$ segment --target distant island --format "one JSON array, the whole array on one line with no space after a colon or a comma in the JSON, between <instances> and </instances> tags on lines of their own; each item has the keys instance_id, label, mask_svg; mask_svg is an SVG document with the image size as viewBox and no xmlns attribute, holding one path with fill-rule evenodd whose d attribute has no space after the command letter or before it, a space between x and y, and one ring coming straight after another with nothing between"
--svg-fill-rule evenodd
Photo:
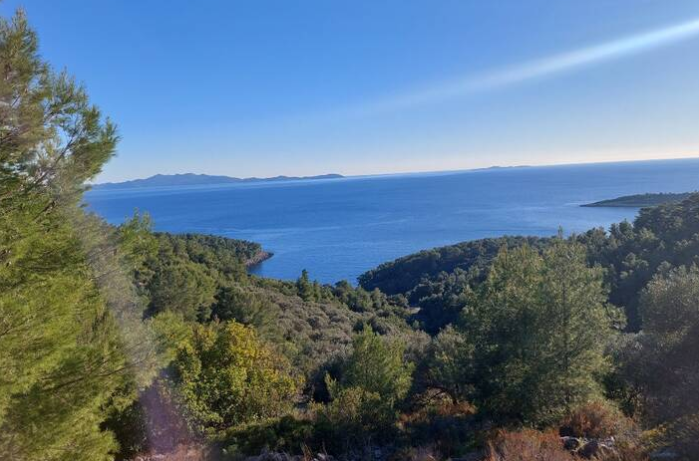
<instances>
[{"instance_id":1,"label":"distant island","mask_svg":"<svg viewBox=\"0 0 699 461\"><path fill-rule=\"evenodd\" d=\"M693 193L647 193L643 194L629 195L582 205L582 207L602 207L633 208L640 208L668 204L678 203L689 197Z\"/></svg>"},{"instance_id":2,"label":"distant island","mask_svg":"<svg viewBox=\"0 0 699 461\"><path fill-rule=\"evenodd\" d=\"M121 182L112 182L92 185L93 189L123 189L176 186L210 185L221 184L263 182L275 182L299 180L310 180L333 179L343 178L345 176L338 174L326 174L322 175L297 177L293 176L278 176L266 178L248 177L250 178L240 178L227 176L186 173L184 174L175 174L169 175L159 174L143 179L138 179Z\"/></svg>"},{"instance_id":3,"label":"distant island","mask_svg":"<svg viewBox=\"0 0 699 461\"><path fill-rule=\"evenodd\" d=\"M482 169L488 170L509 169L515 169L530 168L533 166L529 165L511 165L507 166L495 165L493 166L487 167Z\"/></svg>"},{"instance_id":4,"label":"distant island","mask_svg":"<svg viewBox=\"0 0 699 461\"><path fill-rule=\"evenodd\" d=\"M479 168L475 168L470 170L464 170L467 171L483 171L502 170L519 169L530 168L533 166L529 165L516 165L506 166L494 165L492 166Z\"/></svg>"}]
</instances>

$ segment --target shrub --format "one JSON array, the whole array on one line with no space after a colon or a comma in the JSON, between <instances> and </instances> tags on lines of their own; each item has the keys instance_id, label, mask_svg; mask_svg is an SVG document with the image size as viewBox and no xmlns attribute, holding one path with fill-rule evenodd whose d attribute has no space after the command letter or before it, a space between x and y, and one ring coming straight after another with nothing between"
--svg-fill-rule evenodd
<instances>
[{"instance_id":1,"label":"shrub","mask_svg":"<svg viewBox=\"0 0 699 461\"><path fill-rule=\"evenodd\" d=\"M395 340L389 340L374 332L371 327L367 327L353 339L353 352L346 364L341 383L342 387L359 387L370 393L375 393L392 406L406 396L411 385L413 365L406 362L404 358L405 347L403 343Z\"/></svg>"},{"instance_id":2,"label":"shrub","mask_svg":"<svg viewBox=\"0 0 699 461\"><path fill-rule=\"evenodd\" d=\"M432 342L427 352L423 370L423 380L426 387L437 389L448 395L454 403L466 401L473 392L470 379L474 372L472 368L474 349L474 345L469 342L466 337L451 326L447 326Z\"/></svg>"},{"instance_id":3,"label":"shrub","mask_svg":"<svg viewBox=\"0 0 699 461\"><path fill-rule=\"evenodd\" d=\"M397 413L396 405L404 399L411 385L413 365L405 361L405 348L402 342L388 339L377 334L369 327L367 327L353 339L353 351L342 367L340 380L335 380L327 373L325 381L330 400L327 405L314 404L313 408L316 412L317 427L322 441L335 450L345 450L351 447L355 449L363 447L376 440L385 440L394 432Z\"/></svg>"},{"instance_id":4,"label":"shrub","mask_svg":"<svg viewBox=\"0 0 699 461\"><path fill-rule=\"evenodd\" d=\"M563 449L559 436L554 432L541 432L529 429L516 432L500 431L488 445L485 461L574 461L575 457Z\"/></svg>"},{"instance_id":5,"label":"shrub","mask_svg":"<svg viewBox=\"0 0 699 461\"><path fill-rule=\"evenodd\" d=\"M319 442L335 453L345 452L351 448L362 448L375 441L387 440L394 432L395 410L377 392L371 392L359 387L337 388L336 384L330 382L328 386L331 390L332 401L326 405L314 404L313 408L316 413L316 425Z\"/></svg>"},{"instance_id":6,"label":"shrub","mask_svg":"<svg viewBox=\"0 0 699 461\"><path fill-rule=\"evenodd\" d=\"M285 360L259 342L253 329L232 321L224 324L194 325L193 336L181 343L173 363L175 388L196 429L209 433L225 430L239 424L265 418L281 416L289 410L296 394L297 384L289 373L289 367Z\"/></svg>"},{"instance_id":7,"label":"shrub","mask_svg":"<svg viewBox=\"0 0 699 461\"><path fill-rule=\"evenodd\" d=\"M475 436L479 427L474 419L475 409L466 403L456 404L444 400L429 405L413 413L402 415L400 421L405 430L411 444L416 445L432 446L435 450L447 457L462 455L472 450L476 444Z\"/></svg>"},{"instance_id":8,"label":"shrub","mask_svg":"<svg viewBox=\"0 0 699 461\"><path fill-rule=\"evenodd\" d=\"M581 406L572 413L562 422L560 432L562 436L582 437L593 439L602 439L614 436L628 435L633 426L633 422L622 414L619 410L608 404L597 402L593 402Z\"/></svg>"},{"instance_id":9,"label":"shrub","mask_svg":"<svg viewBox=\"0 0 699 461\"><path fill-rule=\"evenodd\" d=\"M256 455L265 450L295 454L302 454L304 446L310 444L313 437L314 427L312 421L300 419L288 415L281 418L270 419L236 427L228 432L224 438L225 451L230 454L239 453L250 455Z\"/></svg>"},{"instance_id":10,"label":"shrub","mask_svg":"<svg viewBox=\"0 0 699 461\"><path fill-rule=\"evenodd\" d=\"M699 360L699 267L693 266L688 269L684 267L657 274L641 294L640 312L643 322L643 330L636 338L636 342L629 345L628 359L623 368L624 375L631 386L641 391L644 421L651 427L662 428L658 442L689 459L699 459ZM697 212L693 209L687 216L695 216ZM695 205L699 197L694 195Z\"/></svg>"}]
</instances>

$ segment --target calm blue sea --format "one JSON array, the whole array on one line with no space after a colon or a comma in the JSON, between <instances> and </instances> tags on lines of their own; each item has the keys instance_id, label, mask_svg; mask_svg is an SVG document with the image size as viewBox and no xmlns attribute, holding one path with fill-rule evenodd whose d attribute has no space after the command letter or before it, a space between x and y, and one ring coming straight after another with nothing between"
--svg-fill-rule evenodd
<instances>
[{"instance_id":1,"label":"calm blue sea","mask_svg":"<svg viewBox=\"0 0 699 461\"><path fill-rule=\"evenodd\" d=\"M305 267L314 278L324 282L335 282L342 279L354 281L359 274L383 262L424 249L478 238L517 234L544 236L555 234L560 225L567 234L634 218L636 209L580 208L581 204L624 195L649 192L685 192L699 189L699 159L597 164L364 177L326 180L110 191L91 191L85 196L89 207L112 223L120 223L137 209L151 214L156 230L181 233L188 232L208 233L259 242L275 256L252 270L259 275L294 280Z\"/></svg>"}]
</instances>

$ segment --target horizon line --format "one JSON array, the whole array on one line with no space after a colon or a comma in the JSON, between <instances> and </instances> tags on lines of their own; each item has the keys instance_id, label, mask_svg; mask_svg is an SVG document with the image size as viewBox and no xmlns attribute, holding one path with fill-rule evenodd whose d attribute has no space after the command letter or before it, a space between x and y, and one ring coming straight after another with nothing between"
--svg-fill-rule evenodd
<instances>
[{"instance_id":1,"label":"horizon line","mask_svg":"<svg viewBox=\"0 0 699 461\"><path fill-rule=\"evenodd\" d=\"M451 169L446 169L411 171L379 173L345 174L336 172L302 175L292 175L280 174L268 176L257 176L241 177L224 174L195 173L191 172L169 173L156 173L148 176L114 181L108 181L97 183L89 183L90 186L97 186L109 184L118 184L132 181L149 179L156 176L196 175L201 176L225 177L233 179L250 180L251 182L256 179L261 181L285 177L291 180L303 180L312 178L334 180L388 176L452 173L461 173L505 169L545 168L549 167L595 165L626 163L637 163L690 160L699 160L699 153L695 156L662 158L619 160L580 162L542 163L507 165L494 165L483 167L474 167ZM340 178L319 178L319 177L339 174Z\"/></svg>"}]
</instances>

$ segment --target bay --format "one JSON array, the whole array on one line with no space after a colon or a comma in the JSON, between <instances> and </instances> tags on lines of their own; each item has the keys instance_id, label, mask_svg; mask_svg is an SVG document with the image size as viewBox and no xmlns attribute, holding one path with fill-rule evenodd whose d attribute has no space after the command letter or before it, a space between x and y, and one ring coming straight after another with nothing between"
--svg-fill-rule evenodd
<instances>
[{"instance_id":1,"label":"bay","mask_svg":"<svg viewBox=\"0 0 699 461\"><path fill-rule=\"evenodd\" d=\"M635 218L638 210L618 208L582 208L583 204L625 195L652 192L687 192L699 189L699 159L674 160L492 169L450 172L350 177L339 179L117 190L92 190L85 195L88 208L116 225L138 210L150 213L156 230L180 233L189 232L206 233L259 242L273 257L251 270L260 276L295 280L303 269L307 269L311 277L325 283L333 283L343 279L356 281L357 276L381 263L424 249L480 238L507 235L553 236L561 227L567 234Z\"/></svg>"}]
</instances>

